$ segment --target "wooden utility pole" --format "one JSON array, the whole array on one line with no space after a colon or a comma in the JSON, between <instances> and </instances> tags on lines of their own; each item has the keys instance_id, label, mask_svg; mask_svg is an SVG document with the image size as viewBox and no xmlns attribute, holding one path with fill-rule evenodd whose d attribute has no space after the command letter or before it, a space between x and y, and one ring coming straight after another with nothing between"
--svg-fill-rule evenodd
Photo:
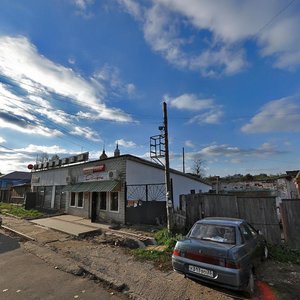
<instances>
[{"instance_id":1,"label":"wooden utility pole","mask_svg":"<svg viewBox=\"0 0 300 300\"><path fill-rule=\"evenodd\" d=\"M183 173L185 173L185 151L183 146L182 151L183 165Z\"/></svg>"},{"instance_id":2,"label":"wooden utility pole","mask_svg":"<svg viewBox=\"0 0 300 300\"><path fill-rule=\"evenodd\" d=\"M169 159L169 155L168 134L168 123L167 110L167 106L166 102L163 102L164 131L165 149L165 173L166 193L166 200L167 220L167 225L168 231L172 231L173 229L173 202L172 195L170 178Z\"/></svg>"}]
</instances>

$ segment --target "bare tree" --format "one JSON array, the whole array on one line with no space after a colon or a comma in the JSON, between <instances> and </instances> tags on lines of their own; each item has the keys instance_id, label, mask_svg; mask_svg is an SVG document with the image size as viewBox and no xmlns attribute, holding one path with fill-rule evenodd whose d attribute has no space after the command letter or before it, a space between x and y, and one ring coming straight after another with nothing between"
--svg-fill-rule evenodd
<instances>
[{"instance_id":1,"label":"bare tree","mask_svg":"<svg viewBox=\"0 0 300 300\"><path fill-rule=\"evenodd\" d=\"M196 175L201 178L203 178L205 175L205 160L204 160L201 158L195 158L193 162L193 164L191 168L192 169L192 173Z\"/></svg>"}]
</instances>

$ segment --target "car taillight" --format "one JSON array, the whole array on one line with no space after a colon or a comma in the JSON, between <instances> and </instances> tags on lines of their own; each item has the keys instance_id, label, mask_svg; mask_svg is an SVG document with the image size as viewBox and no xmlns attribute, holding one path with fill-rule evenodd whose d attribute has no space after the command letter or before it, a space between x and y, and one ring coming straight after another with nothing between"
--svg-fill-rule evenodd
<instances>
[{"instance_id":1,"label":"car taillight","mask_svg":"<svg viewBox=\"0 0 300 300\"><path fill-rule=\"evenodd\" d=\"M234 269L238 269L240 268L240 264L236 262L230 260L226 260L226 264L225 267L228 268Z\"/></svg>"},{"instance_id":2,"label":"car taillight","mask_svg":"<svg viewBox=\"0 0 300 300\"><path fill-rule=\"evenodd\" d=\"M173 252L173 256L181 256L180 250L178 249L174 249Z\"/></svg>"}]
</instances>

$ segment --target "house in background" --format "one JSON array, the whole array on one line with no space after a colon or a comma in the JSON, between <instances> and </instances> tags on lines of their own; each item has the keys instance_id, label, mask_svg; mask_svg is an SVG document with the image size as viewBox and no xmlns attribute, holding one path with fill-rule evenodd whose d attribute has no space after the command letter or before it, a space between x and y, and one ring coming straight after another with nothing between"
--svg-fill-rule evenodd
<instances>
[{"instance_id":1,"label":"house in background","mask_svg":"<svg viewBox=\"0 0 300 300\"><path fill-rule=\"evenodd\" d=\"M31 175L33 175L29 172L22 172L16 171L0 177L0 201L3 202L10 202L23 203L25 195L27 191L30 191Z\"/></svg>"},{"instance_id":2,"label":"house in background","mask_svg":"<svg viewBox=\"0 0 300 300\"><path fill-rule=\"evenodd\" d=\"M60 209L69 214L89 218L93 221L101 221L123 223L139 223L154 224L158 222L163 222L166 216L165 176L164 169L161 165L127 154L121 156L118 147L112 157L107 157L104 150L99 160L87 161L87 156L82 162L82 154L77 157L68 158L51 163L47 166L34 166L35 170L32 177L32 189L38 193L40 205L46 208ZM194 192L207 192L212 188L210 184L202 180L175 170L170 170L170 175L172 182L172 193L175 208L179 206L179 195Z\"/></svg>"}]
</instances>

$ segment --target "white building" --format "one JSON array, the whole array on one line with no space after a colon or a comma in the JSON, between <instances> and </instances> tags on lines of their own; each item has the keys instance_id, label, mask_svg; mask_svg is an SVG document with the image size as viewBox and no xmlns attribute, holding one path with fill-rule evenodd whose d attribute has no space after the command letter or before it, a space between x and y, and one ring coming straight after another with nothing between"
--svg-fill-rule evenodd
<instances>
[{"instance_id":1,"label":"white building","mask_svg":"<svg viewBox=\"0 0 300 300\"><path fill-rule=\"evenodd\" d=\"M92 219L92 221L102 221L122 223L150 223L164 222L166 216L165 201L165 176L164 169L161 165L130 155L120 155L117 150L114 157L107 158L104 150L99 160L71 164L63 160L51 162L47 165L35 165L35 170L32 177L32 190L38 193L38 205L52 209L60 209L70 214ZM208 192L211 188L210 184L196 177L171 169L170 174L174 207L179 207L179 195L194 192ZM76 157L72 157L71 162L76 161Z\"/></svg>"}]
</instances>

